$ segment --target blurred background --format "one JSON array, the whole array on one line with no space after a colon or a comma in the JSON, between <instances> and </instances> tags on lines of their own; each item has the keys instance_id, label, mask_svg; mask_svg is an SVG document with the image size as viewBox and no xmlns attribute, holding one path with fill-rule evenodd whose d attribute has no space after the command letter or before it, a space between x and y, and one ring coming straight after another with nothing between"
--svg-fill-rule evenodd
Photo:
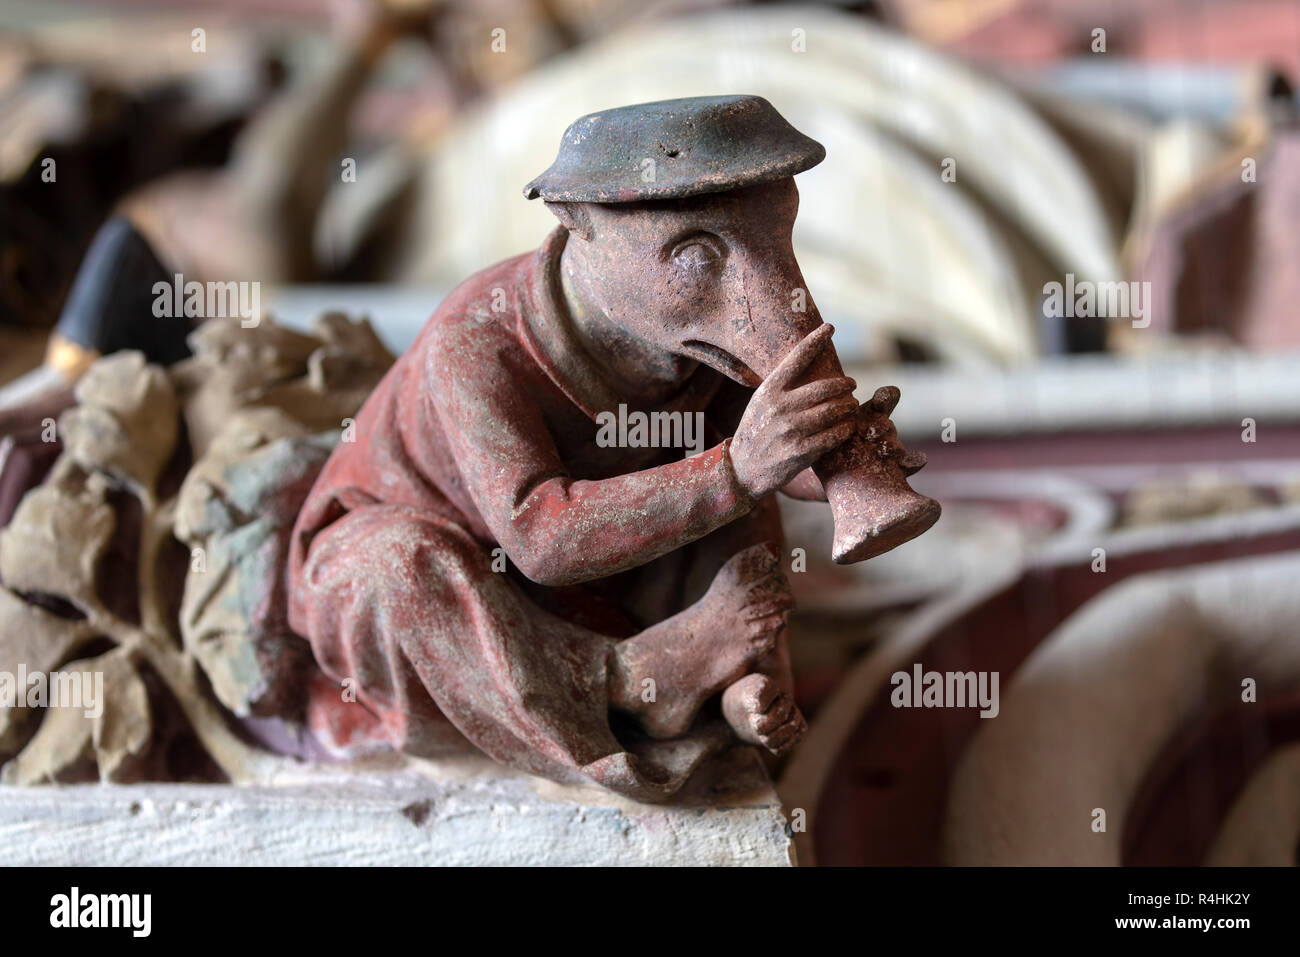
<instances>
[{"instance_id":1,"label":"blurred background","mask_svg":"<svg viewBox=\"0 0 1300 957\"><path fill-rule=\"evenodd\" d=\"M535 248L555 223L521 188L551 163L566 125L587 112L648 100L725 93L758 93L827 149L827 161L801 177L795 254L865 400L879 384L903 390L893 417L903 441L930 458L913 485L944 503L944 518L923 537L863 566L832 566L825 507L788 504L789 546L807 549L791 643L810 738L775 775L786 805L808 810L800 860L821 863L1295 863L1300 852L1300 639L1295 592L1300 546L1300 149L1294 81L1300 68L1300 2L1289 0L917 0L785 5L681 0L100 0L2 0L0 25L0 522L49 474L62 449L41 436L41 423L76 403L75 382L98 356L133 348L160 365L228 354L185 338L191 327L114 298L114 281L135 269L262 284L260 307L278 326L310 338L322 312L367 317L387 353L400 354L451 287L492 262ZM998 672L1002 702L993 721L970 709L893 707L890 676L919 664L925 670Z\"/></svg>"}]
</instances>

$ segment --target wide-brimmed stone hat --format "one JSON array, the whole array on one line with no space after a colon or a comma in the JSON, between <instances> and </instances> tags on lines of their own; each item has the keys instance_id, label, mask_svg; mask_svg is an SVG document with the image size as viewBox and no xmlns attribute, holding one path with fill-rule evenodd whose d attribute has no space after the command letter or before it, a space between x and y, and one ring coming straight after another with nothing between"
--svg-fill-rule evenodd
<instances>
[{"instance_id":1,"label":"wide-brimmed stone hat","mask_svg":"<svg viewBox=\"0 0 1300 957\"><path fill-rule=\"evenodd\" d=\"M565 132L554 164L524 188L525 198L548 201L614 203L669 199L728 190L779 180L809 169L825 159L825 147L792 127L766 99L751 94L674 99L633 105L588 114L571 124Z\"/></svg>"}]
</instances>

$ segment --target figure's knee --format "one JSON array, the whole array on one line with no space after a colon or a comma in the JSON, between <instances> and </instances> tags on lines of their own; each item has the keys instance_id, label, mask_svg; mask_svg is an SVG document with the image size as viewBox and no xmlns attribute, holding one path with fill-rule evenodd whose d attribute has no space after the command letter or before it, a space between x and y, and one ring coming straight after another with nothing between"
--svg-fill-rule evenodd
<instances>
[{"instance_id":1,"label":"figure's knee","mask_svg":"<svg viewBox=\"0 0 1300 957\"><path fill-rule=\"evenodd\" d=\"M422 740L429 735L412 733L408 726L414 720L420 727L445 724L428 693L421 688L421 675L411 655L411 643L435 642L469 626L474 581L490 573L490 556L480 543L454 525L404 506L365 506L343 514L314 535L291 567L288 583L291 628L307 640L322 671L335 682L353 682L358 699L377 714L397 746L410 750L411 738Z\"/></svg>"},{"instance_id":2,"label":"figure's knee","mask_svg":"<svg viewBox=\"0 0 1300 957\"><path fill-rule=\"evenodd\" d=\"M780 550L784 550L784 538L779 507L773 494L762 499L751 513L711 533L688 546L689 568L684 594L687 602L693 602L704 594L721 568L736 555L757 544L770 542Z\"/></svg>"},{"instance_id":3,"label":"figure's knee","mask_svg":"<svg viewBox=\"0 0 1300 957\"><path fill-rule=\"evenodd\" d=\"M379 505L353 509L314 535L300 560L290 569L290 625L316 645L327 635L370 629L394 634L426 625L431 609L448 599L448 593L491 573L490 554L463 529L407 507Z\"/></svg>"},{"instance_id":4,"label":"figure's knee","mask_svg":"<svg viewBox=\"0 0 1300 957\"><path fill-rule=\"evenodd\" d=\"M313 536L298 574L298 585L313 590L320 590L353 580L402 585L440 558L440 565L490 568L488 551L464 530L450 522L406 506L370 505L349 511Z\"/></svg>"}]
</instances>

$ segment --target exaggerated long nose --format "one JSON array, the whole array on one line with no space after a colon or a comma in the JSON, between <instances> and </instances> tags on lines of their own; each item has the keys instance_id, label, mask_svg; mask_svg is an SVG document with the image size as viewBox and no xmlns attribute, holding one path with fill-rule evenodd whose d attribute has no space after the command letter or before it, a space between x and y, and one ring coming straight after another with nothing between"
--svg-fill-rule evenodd
<instances>
[{"instance_id":1,"label":"exaggerated long nose","mask_svg":"<svg viewBox=\"0 0 1300 957\"><path fill-rule=\"evenodd\" d=\"M940 504L911 490L906 478L924 465L924 455L905 452L888 417L899 397L897 388L887 387L877 390L871 401L859 409L853 437L812 466L826 491L836 526L831 558L841 565L871 558L915 537L933 525L940 515ZM822 322L791 253L754 269L746 262L738 279L732 321L725 324L725 343L719 343L764 380L795 345ZM800 380L806 382L843 373L833 346L828 345Z\"/></svg>"},{"instance_id":2,"label":"exaggerated long nose","mask_svg":"<svg viewBox=\"0 0 1300 957\"><path fill-rule=\"evenodd\" d=\"M760 261L748 259L738 263L731 282L729 321L722 324L719 332L723 339L716 344L740 360L761 378L766 378L795 345L823 322L792 252L782 255L766 256ZM807 380L841 374L840 364L831 346L808 373Z\"/></svg>"}]
</instances>

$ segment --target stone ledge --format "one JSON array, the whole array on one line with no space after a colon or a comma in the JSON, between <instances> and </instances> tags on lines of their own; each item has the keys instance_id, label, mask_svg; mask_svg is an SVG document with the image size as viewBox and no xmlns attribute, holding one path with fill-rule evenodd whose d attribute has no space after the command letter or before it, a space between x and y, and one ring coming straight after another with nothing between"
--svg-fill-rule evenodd
<instances>
[{"instance_id":1,"label":"stone ledge","mask_svg":"<svg viewBox=\"0 0 1300 957\"><path fill-rule=\"evenodd\" d=\"M794 856L781 805L761 768L729 780L724 794L704 783L695 793L712 792L711 802L669 807L636 804L595 788L563 786L510 772L487 762L464 762L452 768L406 762L394 769L316 769L282 785L263 787L193 784L79 785L0 789L0 863L7 865L489 865L607 865L790 866Z\"/></svg>"}]
</instances>

